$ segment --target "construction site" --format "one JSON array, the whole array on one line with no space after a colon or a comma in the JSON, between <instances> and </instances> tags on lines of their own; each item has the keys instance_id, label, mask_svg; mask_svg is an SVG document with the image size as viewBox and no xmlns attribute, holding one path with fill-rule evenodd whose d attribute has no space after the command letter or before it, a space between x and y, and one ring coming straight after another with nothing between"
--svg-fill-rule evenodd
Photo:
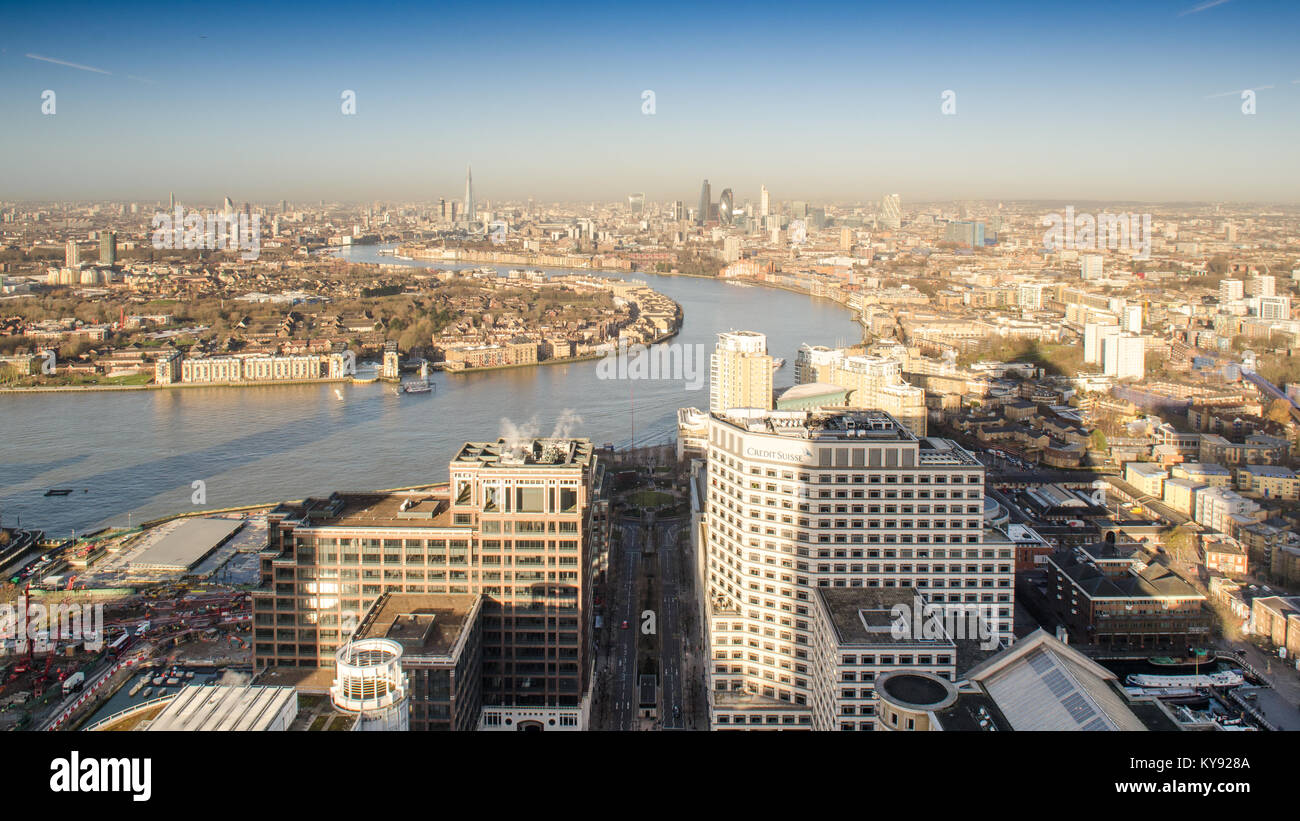
<instances>
[{"instance_id":1,"label":"construction site","mask_svg":"<svg viewBox=\"0 0 1300 821\"><path fill-rule=\"evenodd\" d=\"M248 591L256 582L256 552L264 541L265 519L241 517L180 519L125 531L106 531L64 543L48 543L38 531L4 530L3 546L17 546L4 552L0 590L0 730L76 730L113 713L174 694L181 685L249 678L251 667L251 605Z\"/></svg>"}]
</instances>

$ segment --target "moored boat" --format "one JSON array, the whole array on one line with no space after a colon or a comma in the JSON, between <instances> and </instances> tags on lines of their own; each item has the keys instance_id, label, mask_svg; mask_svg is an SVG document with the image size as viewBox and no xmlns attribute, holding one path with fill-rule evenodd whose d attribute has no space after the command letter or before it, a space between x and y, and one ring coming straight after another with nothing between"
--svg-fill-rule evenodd
<instances>
[{"instance_id":1,"label":"moored boat","mask_svg":"<svg viewBox=\"0 0 1300 821\"><path fill-rule=\"evenodd\" d=\"M1196 675L1147 675L1135 674L1127 676L1126 681L1128 685L1150 689L1172 689L1240 686L1245 683L1245 678L1239 670L1228 671Z\"/></svg>"}]
</instances>

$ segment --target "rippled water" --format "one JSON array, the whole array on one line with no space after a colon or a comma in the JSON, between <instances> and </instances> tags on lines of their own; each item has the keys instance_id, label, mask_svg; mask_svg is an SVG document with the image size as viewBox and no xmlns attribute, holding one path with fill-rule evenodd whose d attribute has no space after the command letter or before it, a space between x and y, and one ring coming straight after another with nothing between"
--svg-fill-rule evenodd
<instances>
[{"instance_id":1,"label":"rippled water","mask_svg":"<svg viewBox=\"0 0 1300 821\"><path fill-rule=\"evenodd\" d=\"M396 396L384 385L313 385L0 396L0 519L62 535L104 524L121 524L194 509L192 482L204 481L208 508L325 494L333 490L378 488L445 481L449 459L464 441L497 438L507 419L549 435L567 411L582 417L573 434L622 446L630 443L634 424L636 445L674 440L676 408L708 406L707 357L702 389L688 392L681 381L608 381L597 378L597 361L456 375L434 373L435 394ZM712 279L632 274L681 304L686 318L674 344L703 345L706 358L718 332L738 327L767 333L770 353L788 360L776 377L778 386L792 384L794 356L799 344L849 344L861 336L847 309L830 302L774 289L732 286ZM372 247L353 249L345 255L355 261L395 262ZM43 497L46 488L74 488L68 497Z\"/></svg>"}]
</instances>

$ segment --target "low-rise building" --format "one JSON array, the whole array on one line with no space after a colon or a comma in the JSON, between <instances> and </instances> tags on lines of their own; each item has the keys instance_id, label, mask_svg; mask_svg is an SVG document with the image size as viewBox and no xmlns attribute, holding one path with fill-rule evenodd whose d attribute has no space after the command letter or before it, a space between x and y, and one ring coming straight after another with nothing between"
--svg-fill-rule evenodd
<instances>
[{"instance_id":1,"label":"low-rise building","mask_svg":"<svg viewBox=\"0 0 1300 821\"><path fill-rule=\"evenodd\" d=\"M1074 636L1087 643L1111 646L1183 648L1203 644L1209 630L1209 617L1205 605L1205 596L1162 563L1143 564L1139 559L1120 576L1110 576L1072 551L1062 551L1048 558L1048 603L1062 618Z\"/></svg>"},{"instance_id":2,"label":"low-rise building","mask_svg":"<svg viewBox=\"0 0 1300 821\"><path fill-rule=\"evenodd\" d=\"M1184 462L1174 465L1170 470L1171 477L1185 479L1204 485L1218 487L1229 487L1232 482L1232 472L1220 465L1200 462Z\"/></svg>"},{"instance_id":3,"label":"low-rise building","mask_svg":"<svg viewBox=\"0 0 1300 821\"><path fill-rule=\"evenodd\" d=\"M1204 534L1201 540L1205 567L1211 573L1217 573L1232 578L1244 578L1248 572L1248 556L1246 550L1238 540L1223 534Z\"/></svg>"},{"instance_id":4,"label":"low-rise building","mask_svg":"<svg viewBox=\"0 0 1300 821\"><path fill-rule=\"evenodd\" d=\"M1300 499L1300 480L1291 468L1274 465L1241 465L1235 470L1236 487L1241 493L1268 498L1295 501Z\"/></svg>"},{"instance_id":5,"label":"low-rise building","mask_svg":"<svg viewBox=\"0 0 1300 821\"><path fill-rule=\"evenodd\" d=\"M1233 534L1234 523L1232 517L1262 518L1258 504L1227 488L1221 487L1209 487L1196 493L1195 500L1196 504L1194 518L1196 522L1209 529L1223 533Z\"/></svg>"},{"instance_id":6,"label":"low-rise building","mask_svg":"<svg viewBox=\"0 0 1300 821\"><path fill-rule=\"evenodd\" d=\"M1167 471L1158 465L1144 462L1131 462L1126 465L1125 472L1125 480L1144 494L1158 498L1162 497L1163 483L1168 475Z\"/></svg>"}]
</instances>

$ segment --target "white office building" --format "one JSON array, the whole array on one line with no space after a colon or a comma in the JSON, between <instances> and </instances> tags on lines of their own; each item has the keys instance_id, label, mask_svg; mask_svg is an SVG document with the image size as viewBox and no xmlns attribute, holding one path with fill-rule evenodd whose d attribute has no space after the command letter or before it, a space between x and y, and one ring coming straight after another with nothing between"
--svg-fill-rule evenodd
<instances>
[{"instance_id":1,"label":"white office building","mask_svg":"<svg viewBox=\"0 0 1300 821\"><path fill-rule=\"evenodd\" d=\"M1123 330L1128 333L1135 334L1141 334L1143 326L1143 307L1140 305L1129 305L1124 308L1122 313L1123 321Z\"/></svg>"},{"instance_id":2,"label":"white office building","mask_svg":"<svg viewBox=\"0 0 1300 821\"><path fill-rule=\"evenodd\" d=\"M871 592L916 592L935 606L980 608L996 643L1012 641L1014 551L1010 543L986 544L983 518L984 466L967 451L948 440L918 437L885 412L852 410L829 412L738 410L709 416L707 488L698 539L709 652L709 701L712 728L787 729L831 726L825 705L837 703L831 691L850 651L837 661L828 645L838 630L844 641L870 643L849 617L827 627L827 619L853 605L837 600L833 607L817 597L823 588L861 589L864 612ZM907 663L891 654L886 666L917 666L937 672L951 670L950 648L909 648ZM854 710L869 697L869 684L851 699ZM849 723L870 725L873 717L856 713ZM871 670L886 661L876 657Z\"/></svg>"},{"instance_id":3,"label":"white office building","mask_svg":"<svg viewBox=\"0 0 1300 821\"><path fill-rule=\"evenodd\" d=\"M1085 323L1084 346L1084 363L1099 365L1103 364L1103 340L1111 336L1118 336L1122 329L1112 320L1107 319L1100 321Z\"/></svg>"},{"instance_id":4,"label":"white office building","mask_svg":"<svg viewBox=\"0 0 1300 821\"><path fill-rule=\"evenodd\" d=\"M1142 379L1145 374L1145 337L1117 333L1103 336L1102 354L1104 373L1118 380L1127 379Z\"/></svg>"}]
</instances>

